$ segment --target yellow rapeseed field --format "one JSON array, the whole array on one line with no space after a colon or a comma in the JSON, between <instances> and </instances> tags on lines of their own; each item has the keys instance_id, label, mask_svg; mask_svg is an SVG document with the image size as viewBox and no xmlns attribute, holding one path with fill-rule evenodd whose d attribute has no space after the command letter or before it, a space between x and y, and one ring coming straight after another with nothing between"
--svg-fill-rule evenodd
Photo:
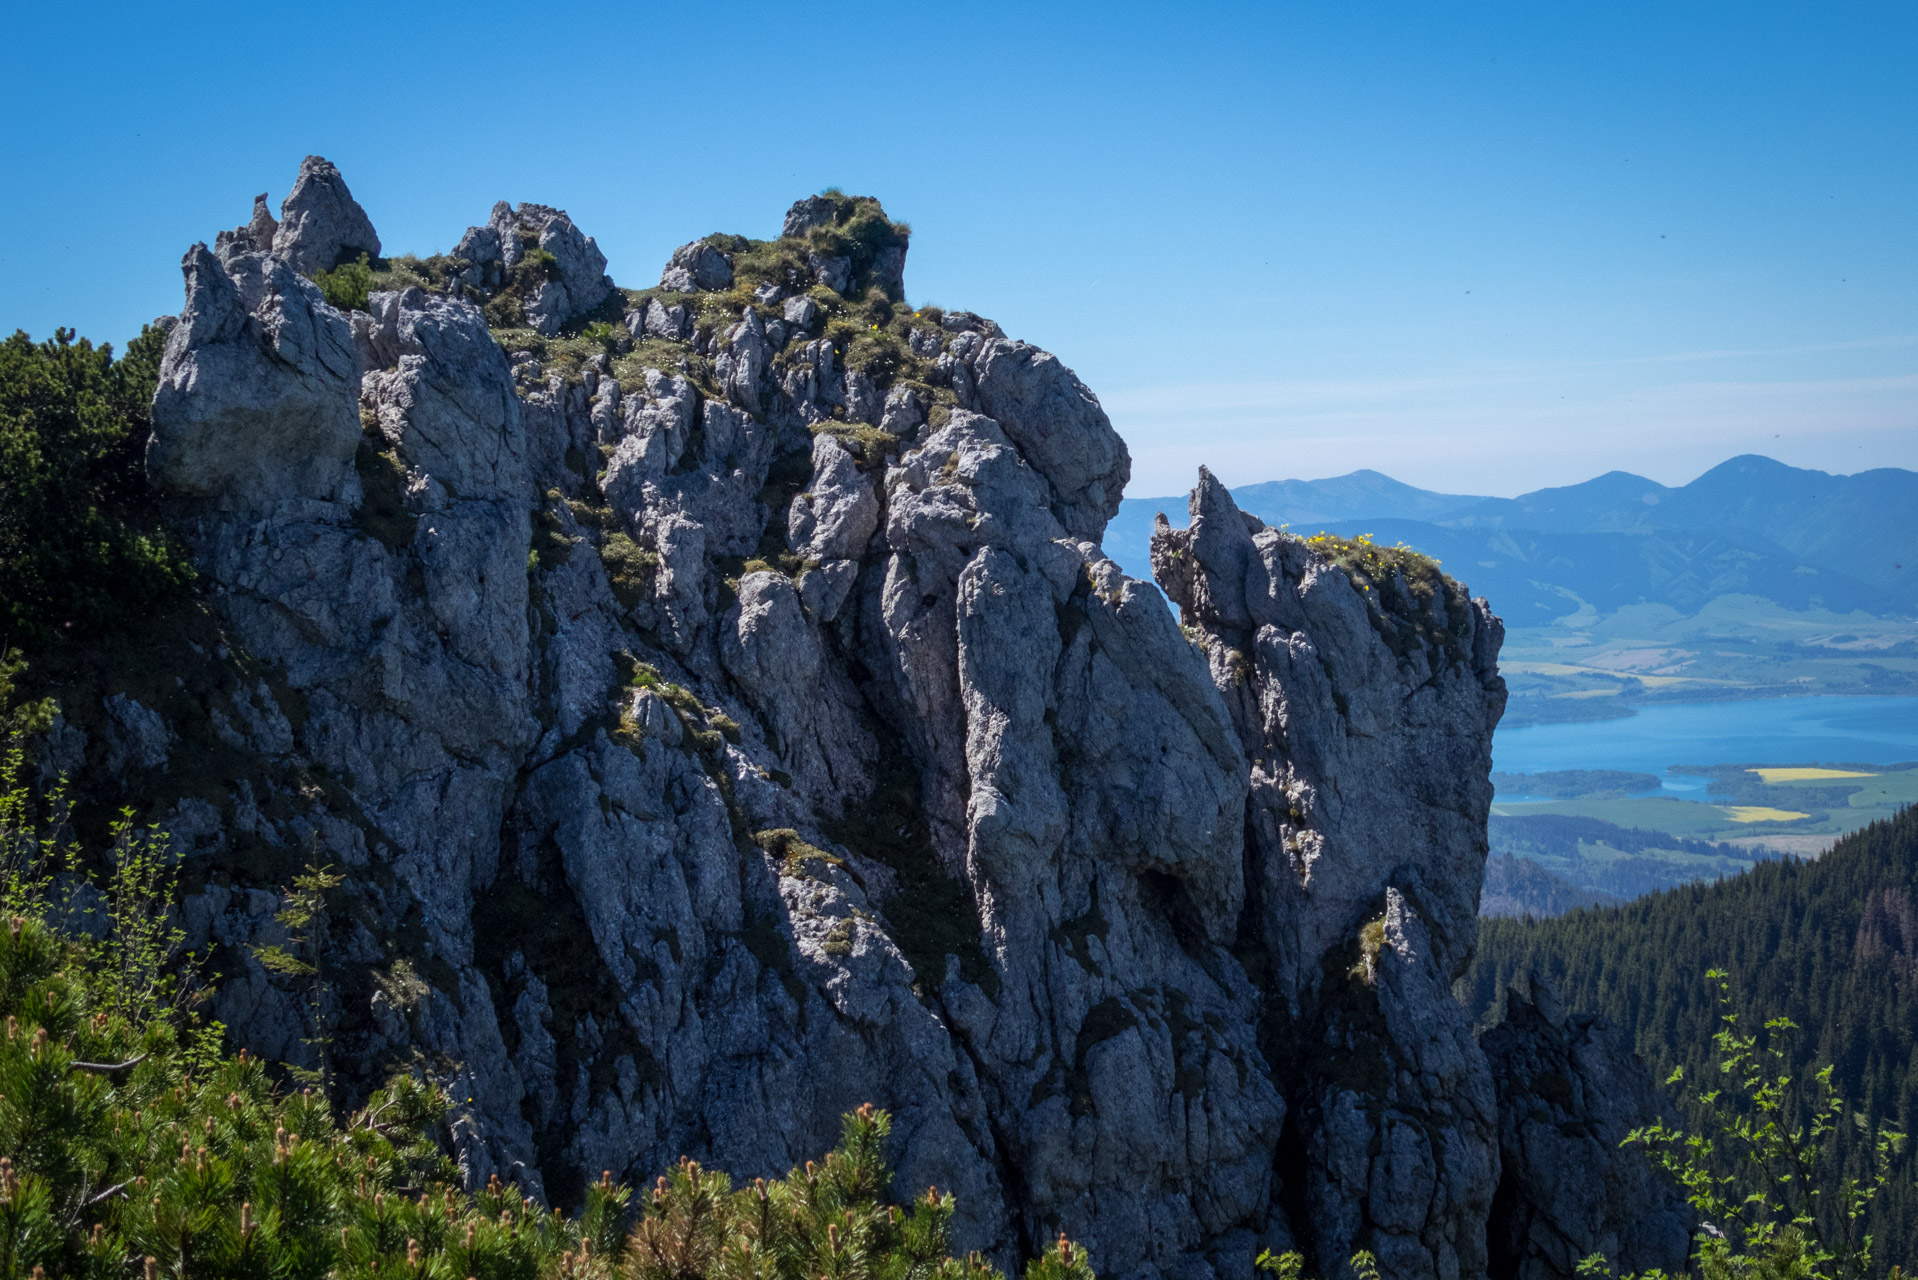
<instances>
[{"instance_id":1,"label":"yellow rapeseed field","mask_svg":"<svg viewBox=\"0 0 1918 1280\"><path fill-rule=\"evenodd\" d=\"M1808 817L1808 813L1785 810L1764 806L1725 806L1724 811L1733 821L1742 823L1791 821Z\"/></svg>"},{"instance_id":2,"label":"yellow rapeseed field","mask_svg":"<svg viewBox=\"0 0 1918 1280\"><path fill-rule=\"evenodd\" d=\"M1808 767L1761 767L1748 770L1759 775L1766 784L1786 782L1848 778L1876 777L1875 773Z\"/></svg>"}]
</instances>

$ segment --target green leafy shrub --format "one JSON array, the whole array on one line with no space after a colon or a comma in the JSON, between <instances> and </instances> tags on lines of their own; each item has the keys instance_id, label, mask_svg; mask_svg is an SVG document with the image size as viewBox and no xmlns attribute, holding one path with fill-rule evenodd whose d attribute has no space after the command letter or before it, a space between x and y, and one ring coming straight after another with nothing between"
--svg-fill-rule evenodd
<instances>
[{"instance_id":1,"label":"green leafy shrub","mask_svg":"<svg viewBox=\"0 0 1918 1280\"><path fill-rule=\"evenodd\" d=\"M0 652L12 644L31 651L72 630L111 628L145 615L192 584L195 576L179 547L163 528L144 476L144 455L164 334L149 326L116 361L110 345L96 346L64 329L39 344L20 331L0 345Z\"/></svg>"},{"instance_id":2,"label":"green leafy shrub","mask_svg":"<svg viewBox=\"0 0 1918 1280\"><path fill-rule=\"evenodd\" d=\"M1298 1252L1289 1250L1275 1255L1269 1250L1263 1250L1254 1260L1255 1269L1275 1276L1280 1280L1302 1280L1304 1269L1304 1256ZM1379 1280L1380 1274L1375 1256L1369 1251L1360 1250L1349 1259L1349 1265L1357 1280Z\"/></svg>"},{"instance_id":3,"label":"green leafy shrub","mask_svg":"<svg viewBox=\"0 0 1918 1280\"><path fill-rule=\"evenodd\" d=\"M315 1050L320 1064L317 1070L288 1066L295 1079L324 1088L330 1084L330 1038L327 1033L330 985L325 974L322 940L329 908L326 895L346 882L344 876L311 861L300 875L296 875L274 918L286 933L287 943L250 947L252 954L267 971L292 979L306 987L308 1018L316 1034L303 1042Z\"/></svg>"},{"instance_id":4,"label":"green leafy shrub","mask_svg":"<svg viewBox=\"0 0 1918 1280\"><path fill-rule=\"evenodd\" d=\"M374 285L374 275L368 255L361 253L356 261L341 263L331 271L323 270L315 272L312 278L329 304L342 311L366 310L370 293Z\"/></svg>"},{"instance_id":5,"label":"green leafy shrub","mask_svg":"<svg viewBox=\"0 0 1918 1280\"><path fill-rule=\"evenodd\" d=\"M577 336L585 342L600 344L609 355L617 351L621 339L628 336L621 326L611 321L602 319L587 321L581 327Z\"/></svg>"},{"instance_id":6,"label":"green leafy shrub","mask_svg":"<svg viewBox=\"0 0 1918 1280\"><path fill-rule=\"evenodd\" d=\"M1677 1182L1704 1224L1696 1239L1695 1272L1706 1280L1859 1280L1873 1274L1873 1239L1861 1226L1870 1204L1891 1180L1893 1159L1902 1149L1906 1135L1856 1116L1832 1084L1832 1066L1819 1067L1806 1082L1793 1067L1790 1040L1798 1028L1788 1017L1773 1017L1764 1023L1762 1036L1741 1030L1725 972L1714 969L1706 977L1717 986L1721 1026L1713 1038L1720 1082L1697 1091L1696 1102L1711 1121L1710 1131L1688 1133L1663 1121L1632 1131L1623 1144L1642 1147ZM1842 1176L1828 1140L1849 1124L1859 1129L1873 1160L1864 1178ZM1581 1262L1581 1275L1606 1275L1605 1259L1598 1254ZM1667 1086L1684 1082L1683 1067L1673 1070Z\"/></svg>"}]
</instances>

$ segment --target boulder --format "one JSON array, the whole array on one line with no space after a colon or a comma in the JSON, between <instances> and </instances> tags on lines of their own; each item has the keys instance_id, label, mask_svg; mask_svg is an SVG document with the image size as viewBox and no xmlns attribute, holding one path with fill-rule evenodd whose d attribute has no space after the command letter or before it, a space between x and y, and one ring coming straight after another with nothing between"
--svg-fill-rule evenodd
<instances>
[{"instance_id":1,"label":"boulder","mask_svg":"<svg viewBox=\"0 0 1918 1280\"><path fill-rule=\"evenodd\" d=\"M695 241L682 246L674 252L660 279L660 287L680 292L711 291L725 289L732 284L733 272L730 258L704 241Z\"/></svg>"},{"instance_id":2,"label":"boulder","mask_svg":"<svg viewBox=\"0 0 1918 1280\"><path fill-rule=\"evenodd\" d=\"M831 225L838 215L838 202L827 196L816 195L804 198L794 203L786 213L782 223L781 238L801 237L814 228Z\"/></svg>"},{"instance_id":3,"label":"boulder","mask_svg":"<svg viewBox=\"0 0 1918 1280\"><path fill-rule=\"evenodd\" d=\"M309 276L363 255L378 259L382 244L369 218L351 194L337 167L320 156L308 156L303 160L296 181L282 205L280 220L272 239L272 250L301 274ZM256 204L255 227L263 230Z\"/></svg>"},{"instance_id":4,"label":"boulder","mask_svg":"<svg viewBox=\"0 0 1918 1280\"><path fill-rule=\"evenodd\" d=\"M691 337L693 321L691 312L685 304L666 305L656 298L648 300L643 310L636 310L627 316L628 327L635 337L646 336L678 341L683 341Z\"/></svg>"},{"instance_id":5,"label":"boulder","mask_svg":"<svg viewBox=\"0 0 1918 1280\"><path fill-rule=\"evenodd\" d=\"M788 513L787 539L795 554L804 558L825 561L858 559L878 526L882 507L870 478L860 472L851 454L830 434L815 435L812 450L813 474L807 490L793 499Z\"/></svg>"},{"instance_id":6,"label":"boulder","mask_svg":"<svg viewBox=\"0 0 1918 1280\"><path fill-rule=\"evenodd\" d=\"M811 297L803 293L785 301L782 310L782 316L785 321L800 330L810 329L819 314L818 303Z\"/></svg>"},{"instance_id":7,"label":"boulder","mask_svg":"<svg viewBox=\"0 0 1918 1280\"><path fill-rule=\"evenodd\" d=\"M845 256L808 253L806 261L814 282L836 293L845 294L850 286L852 278L852 260Z\"/></svg>"}]
</instances>

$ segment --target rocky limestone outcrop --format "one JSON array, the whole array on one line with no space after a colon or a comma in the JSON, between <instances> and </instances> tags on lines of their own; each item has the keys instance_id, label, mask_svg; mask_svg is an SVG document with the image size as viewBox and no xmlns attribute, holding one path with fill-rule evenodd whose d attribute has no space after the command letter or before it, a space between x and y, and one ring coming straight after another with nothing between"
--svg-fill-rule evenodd
<instances>
[{"instance_id":1,"label":"rocky limestone outcrop","mask_svg":"<svg viewBox=\"0 0 1918 1280\"><path fill-rule=\"evenodd\" d=\"M568 322L596 311L612 296L615 287L605 271L607 262L594 239L581 233L565 211L529 202L515 207L502 200L495 205L486 225L469 227L452 253L463 265L462 280L469 285L500 286L517 269L526 266L521 307L526 323L540 334L554 336Z\"/></svg>"},{"instance_id":2,"label":"rocky limestone outcrop","mask_svg":"<svg viewBox=\"0 0 1918 1280\"><path fill-rule=\"evenodd\" d=\"M352 462L361 434L357 408L359 368L348 320L325 303L318 288L280 257L243 249L235 242L220 259L201 245L190 251L183 265L188 284L187 304L171 330L154 412L157 426L147 449L148 471L163 490L239 511L272 508L284 503L353 504L360 494Z\"/></svg>"},{"instance_id":3,"label":"rocky limestone outcrop","mask_svg":"<svg viewBox=\"0 0 1918 1280\"><path fill-rule=\"evenodd\" d=\"M1203 470L1184 531L1161 520L1151 542L1154 570L1199 642L1248 760L1247 889L1257 904L1245 928L1260 943L1268 1018L1291 1050L1272 1063L1296 1112L1295 1193L1310 1211L1317 1253L1328 1268L1364 1246L1395 1276L1480 1275L1489 1265L1483 1227L1498 1177L1494 1078L1449 990L1470 957L1490 798L1486 752L1506 695L1495 666L1502 628L1481 602L1429 569L1420 594L1404 581L1404 567L1335 562L1309 542L1272 530L1238 510L1223 485Z\"/></svg>"},{"instance_id":4,"label":"rocky limestone outcrop","mask_svg":"<svg viewBox=\"0 0 1918 1280\"><path fill-rule=\"evenodd\" d=\"M664 289L681 292L725 289L733 282L732 262L717 248L703 241L694 241L677 249L660 275L660 286Z\"/></svg>"},{"instance_id":5,"label":"rocky limestone outcrop","mask_svg":"<svg viewBox=\"0 0 1918 1280\"><path fill-rule=\"evenodd\" d=\"M154 680L74 699L55 737L63 765L139 794L187 852L188 933L227 958L218 1016L255 1050L296 1061L311 1052L310 1006L253 963L290 865L314 856L348 872L330 918L328 1030L349 1093L403 1068L449 1080L461 1166L567 1203L599 1169L641 1178L685 1154L746 1177L781 1171L832 1141L841 1112L866 1100L892 1109L899 1183L959 1193L958 1243L1009 1262L1065 1230L1108 1276L1245 1276L1259 1247L1301 1247L1328 1278L1361 1246L1396 1280L1485 1276L1505 1121L1499 1078L1448 992L1473 947L1493 727L1502 708L1498 621L1449 578L1263 528L1202 474L1188 530L1159 529L1154 570L1183 618L1099 550L1131 461L1095 396L1053 357L976 316L901 305L905 236L871 200L828 195L796 204L775 243L709 238L675 254L661 289L627 295L619 341L573 333L605 264L556 210L508 206L350 317L331 308L273 236L193 248L156 398L149 471L206 580L206 609L156 629ZM484 309L526 283L508 256L545 247L566 302L539 314L546 338L502 351ZM1532 1218L1576 1241L1572 1214L1544 1190Z\"/></svg>"}]
</instances>

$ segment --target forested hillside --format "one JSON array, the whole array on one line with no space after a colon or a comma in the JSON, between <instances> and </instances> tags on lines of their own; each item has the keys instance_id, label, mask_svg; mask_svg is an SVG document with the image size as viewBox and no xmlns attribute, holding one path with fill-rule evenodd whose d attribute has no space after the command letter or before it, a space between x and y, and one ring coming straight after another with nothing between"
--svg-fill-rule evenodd
<instances>
[{"instance_id":1,"label":"forested hillside","mask_svg":"<svg viewBox=\"0 0 1918 1280\"><path fill-rule=\"evenodd\" d=\"M1918 1109L1918 808L1848 835L1817 862L1770 862L1723 881L1666 890L1618 907L1582 910L1551 920L1485 919L1478 955L1459 992L1471 1011L1487 1020L1514 976L1532 970L1550 979L1570 1008L1600 1013L1629 1030L1640 1053L1661 1077L1679 1065L1693 1083L1709 1079L1720 1012L1706 970L1725 969L1741 1004L1740 1026L1750 1030L1780 1015L1799 1025L1792 1049L1794 1065L1805 1075L1831 1062L1834 1084L1855 1106L1863 1129L1883 1124L1911 1133ZM1881 1266L1918 1259L1918 1186L1909 1149L1898 1176L1870 1212ZM1862 1173L1866 1155L1854 1129L1834 1136L1849 1173Z\"/></svg>"},{"instance_id":2,"label":"forested hillside","mask_svg":"<svg viewBox=\"0 0 1918 1280\"><path fill-rule=\"evenodd\" d=\"M1516 911L1480 910L1486 915L1555 915L1574 906L1601 905L1607 898L1625 900L1678 885L1738 874L1753 864L1780 856L1771 850L1680 837L1663 832L1622 826L1594 818L1551 813L1492 817L1488 827L1492 854L1528 862L1574 889L1601 897L1566 903L1556 911L1534 902Z\"/></svg>"}]
</instances>

